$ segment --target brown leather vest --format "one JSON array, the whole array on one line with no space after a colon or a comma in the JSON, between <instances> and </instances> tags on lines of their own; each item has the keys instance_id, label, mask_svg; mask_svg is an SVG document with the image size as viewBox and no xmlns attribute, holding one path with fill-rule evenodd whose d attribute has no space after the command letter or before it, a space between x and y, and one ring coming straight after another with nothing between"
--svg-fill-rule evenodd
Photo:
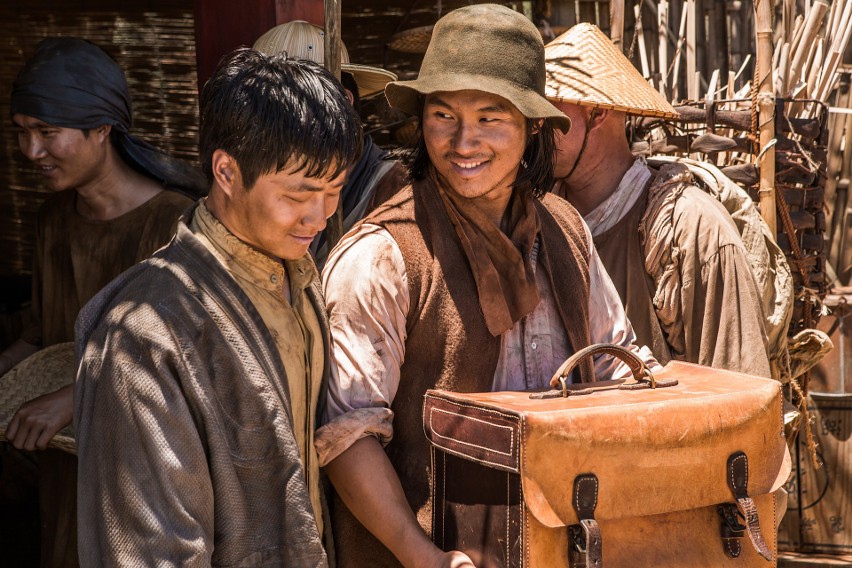
<instances>
[{"instance_id":1,"label":"brown leather vest","mask_svg":"<svg viewBox=\"0 0 852 568\"><path fill-rule=\"evenodd\" d=\"M497 365L501 340L489 333L477 299L476 285L466 257L436 189L428 179L404 188L363 222L383 226L400 247L405 264L410 295L405 356L398 390L391 407L394 412L394 439L385 449L399 477L410 505L427 534L431 532L431 512L429 478L430 450L422 425L423 396L428 389L435 388L459 392L490 392ZM549 195L535 203L541 222L539 263L549 275L559 314L573 350L581 349L590 343L588 320L589 278L588 264L589 248L579 214L565 200ZM400 566L392 554L357 522L336 495L332 515L338 567L368 567ZM580 370L581 381L594 381L593 365L589 360Z\"/></svg>"}]
</instances>

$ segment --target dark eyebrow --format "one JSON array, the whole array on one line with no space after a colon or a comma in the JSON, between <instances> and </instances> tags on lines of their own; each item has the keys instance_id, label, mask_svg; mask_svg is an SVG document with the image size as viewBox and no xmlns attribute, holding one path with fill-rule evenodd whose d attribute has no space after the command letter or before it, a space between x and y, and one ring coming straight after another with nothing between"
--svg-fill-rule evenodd
<instances>
[{"instance_id":1,"label":"dark eyebrow","mask_svg":"<svg viewBox=\"0 0 852 568\"><path fill-rule=\"evenodd\" d=\"M490 104L476 110L479 112L499 112L508 113L509 111L506 106L500 103L495 104ZM440 106L448 109L452 109L451 105L439 97L433 95L427 102L426 104Z\"/></svg>"}]
</instances>

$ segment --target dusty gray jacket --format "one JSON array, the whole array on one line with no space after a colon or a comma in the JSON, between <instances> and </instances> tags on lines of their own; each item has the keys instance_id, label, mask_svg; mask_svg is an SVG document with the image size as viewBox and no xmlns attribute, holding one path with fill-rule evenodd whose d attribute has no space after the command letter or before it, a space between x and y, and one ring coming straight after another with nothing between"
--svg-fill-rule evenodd
<instances>
[{"instance_id":1,"label":"dusty gray jacket","mask_svg":"<svg viewBox=\"0 0 852 568\"><path fill-rule=\"evenodd\" d=\"M181 221L174 240L148 260L122 274L83 308L76 325L77 349L81 362L75 386L74 420L79 456L78 507L80 561L83 566L263 566L314 567L328 564L310 504L292 428L291 409L284 368L266 325L236 282ZM308 292L320 318L328 351L328 330L319 290L314 284Z\"/></svg>"}]
</instances>

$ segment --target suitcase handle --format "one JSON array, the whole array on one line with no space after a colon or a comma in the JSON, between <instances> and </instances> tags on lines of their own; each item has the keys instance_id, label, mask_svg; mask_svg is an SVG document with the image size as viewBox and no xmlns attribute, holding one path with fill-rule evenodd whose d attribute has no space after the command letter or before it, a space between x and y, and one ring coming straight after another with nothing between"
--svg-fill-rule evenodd
<instances>
[{"instance_id":1,"label":"suitcase handle","mask_svg":"<svg viewBox=\"0 0 852 568\"><path fill-rule=\"evenodd\" d=\"M673 386L677 384L677 379L657 379L643 360L629 350L618 345L601 343L592 345L578 351L568 358L559 368L550 380L551 387L561 392L561 397L567 397L571 395L588 394L594 391L594 387L578 390L569 391L567 378L577 365L585 359L601 353L611 355L623 362L629 367L636 382L623 384L617 387L622 390L632 390ZM533 398L550 398L549 393L539 393Z\"/></svg>"}]
</instances>

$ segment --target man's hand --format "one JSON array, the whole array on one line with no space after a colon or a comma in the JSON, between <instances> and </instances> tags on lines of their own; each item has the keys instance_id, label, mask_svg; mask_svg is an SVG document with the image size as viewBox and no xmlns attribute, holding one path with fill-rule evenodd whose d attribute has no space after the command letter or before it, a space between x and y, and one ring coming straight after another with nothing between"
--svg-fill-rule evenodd
<instances>
[{"instance_id":1,"label":"man's hand","mask_svg":"<svg viewBox=\"0 0 852 568\"><path fill-rule=\"evenodd\" d=\"M457 551L452 551L450 552L442 552L435 557L432 561L424 565L424 568L428 567L431 568L475 568L475 566L469 557L464 553Z\"/></svg>"},{"instance_id":2,"label":"man's hand","mask_svg":"<svg viewBox=\"0 0 852 568\"><path fill-rule=\"evenodd\" d=\"M405 568L475 568L469 557L459 551L443 552L428 538L418 523L407 501L398 477L382 447L376 438L369 436L357 441L326 466L326 471L341 498L356 518L393 553Z\"/></svg>"},{"instance_id":3,"label":"man's hand","mask_svg":"<svg viewBox=\"0 0 852 568\"><path fill-rule=\"evenodd\" d=\"M58 390L26 402L18 409L7 427L6 438L16 448L30 451L46 449L50 440L63 428L71 423L73 411L73 385L69 385Z\"/></svg>"}]
</instances>

